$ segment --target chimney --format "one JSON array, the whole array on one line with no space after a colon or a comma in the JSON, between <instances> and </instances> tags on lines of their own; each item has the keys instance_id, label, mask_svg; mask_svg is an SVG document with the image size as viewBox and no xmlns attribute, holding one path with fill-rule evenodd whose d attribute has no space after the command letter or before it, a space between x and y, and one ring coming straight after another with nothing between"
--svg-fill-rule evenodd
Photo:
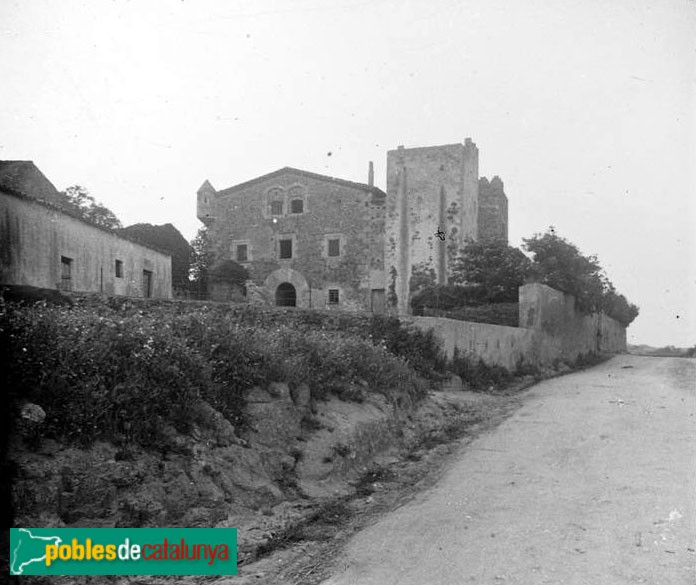
<instances>
[{"instance_id":1,"label":"chimney","mask_svg":"<svg viewBox=\"0 0 696 585\"><path fill-rule=\"evenodd\" d=\"M369 160L368 179L368 186L373 188L374 184L374 171L373 162Z\"/></svg>"}]
</instances>

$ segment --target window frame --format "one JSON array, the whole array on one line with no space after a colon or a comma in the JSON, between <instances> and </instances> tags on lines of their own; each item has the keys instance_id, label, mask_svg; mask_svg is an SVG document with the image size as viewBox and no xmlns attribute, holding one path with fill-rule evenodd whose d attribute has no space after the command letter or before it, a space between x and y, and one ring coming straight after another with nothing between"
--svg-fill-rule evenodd
<instances>
[{"instance_id":1,"label":"window frame","mask_svg":"<svg viewBox=\"0 0 696 585\"><path fill-rule=\"evenodd\" d=\"M323 235L322 257L329 261L337 261L344 257L346 246L346 239L344 235L340 233L328 233ZM338 239L338 255L330 255L330 241Z\"/></svg>"},{"instance_id":2,"label":"window frame","mask_svg":"<svg viewBox=\"0 0 696 585\"><path fill-rule=\"evenodd\" d=\"M290 200L290 215L299 215L304 213L304 198L299 196L293 196ZM298 211L295 210L295 204L298 204L299 202L300 210Z\"/></svg>"},{"instance_id":3,"label":"window frame","mask_svg":"<svg viewBox=\"0 0 696 585\"><path fill-rule=\"evenodd\" d=\"M284 201L279 199L273 199L269 201L269 212L271 217L276 217L284 215ZM279 206L280 210L278 211L274 210L275 206Z\"/></svg>"},{"instance_id":4,"label":"window frame","mask_svg":"<svg viewBox=\"0 0 696 585\"><path fill-rule=\"evenodd\" d=\"M278 260L292 260L294 257L294 236L279 236L278 241ZM289 256L283 256L283 244L288 242L289 248Z\"/></svg>"},{"instance_id":5,"label":"window frame","mask_svg":"<svg viewBox=\"0 0 696 585\"><path fill-rule=\"evenodd\" d=\"M332 306L336 306L340 304L340 288L332 288L328 290L327 301L327 305Z\"/></svg>"},{"instance_id":6,"label":"window frame","mask_svg":"<svg viewBox=\"0 0 696 585\"><path fill-rule=\"evenodd\" d=\"M115 279L116 278L123 278L124 271L123 270L123 265L124 267L123 261L119 259L115 259L114 270Z\"/></svg>"},{"instance_id":7,"label":"window frame","mask_svg":"<svg viewBox=\"0 0 696 585\"><path fill-rule=\"evenodd\" d=\"M305 184L295 183L287 188L288 215L301 215L307 212L307 188ZM302 209L299 211L294 211L292 205L299 201Z\"/></svg>"},{"instance_id":8,"label":"window frame","mask_svg":"<svg viewBox=\"0 0 696 585\"><path fill-rule=\"evenodd\" d=\"M327 238L327 257L332 258L337 258L341 256L341 240L339 236L335 238ZM335 243L336 253L332 253L332 243Z\"/></svg>"}]
</instances>

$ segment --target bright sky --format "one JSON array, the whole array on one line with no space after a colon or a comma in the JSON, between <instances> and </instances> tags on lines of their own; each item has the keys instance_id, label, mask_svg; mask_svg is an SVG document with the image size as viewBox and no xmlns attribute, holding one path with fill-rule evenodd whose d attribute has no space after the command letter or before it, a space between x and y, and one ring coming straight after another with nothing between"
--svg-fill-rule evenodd
<instances>
[{"instance_id":1,"label":"bright sky","mask_svg":"<svg viewBox=\"0 0 696 585\"><path fill-rule=\"evenodd\" d=\"M195 216L195 192L206 178L219 190L288 165L366 183L368 160L374 160L377 185L385 189L386 151L402 144L408 147L454 143L471 136L480 149L480 174L502 176L510 204L510 233L512 245L552 225L586 254L596 253L617 288L642 309L629 331L629 343L696 345L696 0L515 0L136 0L0 0L0 160L32 159L59 189L81 183L124 222L172 223L190 240L200 225Z\"/></svg>"}]
</instances>

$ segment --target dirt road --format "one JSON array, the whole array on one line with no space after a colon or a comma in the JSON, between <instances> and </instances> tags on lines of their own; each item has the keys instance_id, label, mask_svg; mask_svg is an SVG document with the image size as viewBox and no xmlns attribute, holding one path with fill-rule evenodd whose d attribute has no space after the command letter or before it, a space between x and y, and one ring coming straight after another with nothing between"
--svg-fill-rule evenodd
<instances>
[{"instance_id":1,"label":"dirt road","mask_svg":"<svg viewBox=\"0 0 696 585\"><path fill-rule=\"evenodd\" d=\"M522 407L502 425L463 448L450 469L433 488L353 537L325 585L458 584L524 585L561 584L616 585L627 584L696 584L696 360L619 356L595 368L535 385Z\"/></svg>"}]
</instances>

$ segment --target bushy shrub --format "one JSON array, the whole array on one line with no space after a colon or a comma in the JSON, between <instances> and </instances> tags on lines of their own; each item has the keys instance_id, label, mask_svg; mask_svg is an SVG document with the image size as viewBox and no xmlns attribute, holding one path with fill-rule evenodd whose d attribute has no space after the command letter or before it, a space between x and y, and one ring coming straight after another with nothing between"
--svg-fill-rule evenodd
<instances>
[{"instance_id":1,"label":"bushy shrub","mask_svg":"<svg viewBox=\"0 0 696 585\"><path fill-rule=\"evenodd\" d=\"M437 285L424 288L414 295L411 301L411 305L414 315L422 315L425 308L429 308L446 311L460 308L466 306L475 306L486 303L487 293L486 289L479 285L461 285L449 284L447 285Z\"/></svg>"},{"instance_id":2,"label":"bushy shrub","mask_svg":"<svg viewBox=\"0 0 696 585\"><path fill-rule=\"evenodd\" d=\"M513 327L519 327L519 303L497 303L477 306L465 307L448 311L437 311L433 309L424 309L424 316L436 316L465 321L503 325Z\"/></svg>"},{"instance_id":3,"label":"bushy shrub","mask_svg":"<svg viewBox=\"0 0 696 585\"><path fill-rule=\"evenodd\" d=\"M498 365L491 365L487 364L481 359L455 349L454 354L449 364L449 368L451 372L459 376L463 381L467 382L472 389L477 390L485 390L491 387L505 386L512 380L513 376L506 368Z\"/></svg>"},{"instance_id":4,"label":"bushy shrub","mask_svg":"<svg viewBox=\"0 0 696 585\"><path fill-rule=\"evenodd\" d=\"M70 310L39 305L29 309L10 309L0 316L0 336L7 361L2 376L2 385L9 390L14 402L25 400L39 403L48 413L44 433L76 442L86 442L101 436L122 437L146 444L156 441L161 420L167 420L183 430L188 419L187 408L200 393L205 382L201 360L189 351L184 342L173 337L168 325L141 319L97 316L86 310Z\"/></svg>"},{"instance_id":5,"label":"bushy shrub","mask_svg":"<svg viewBox=\"0 0 696 585\"><path fill-rule=\"evenodd\" d=\"M442 350L441 343L433 330L423 331L410 324L405 324L395 317L390 316L374 315L370 321L369 338L375 343L382 344L389 352L404 359L419 375L432 380L439 380L446 367L446 359Z\"/></svg>"}]
</instances>

